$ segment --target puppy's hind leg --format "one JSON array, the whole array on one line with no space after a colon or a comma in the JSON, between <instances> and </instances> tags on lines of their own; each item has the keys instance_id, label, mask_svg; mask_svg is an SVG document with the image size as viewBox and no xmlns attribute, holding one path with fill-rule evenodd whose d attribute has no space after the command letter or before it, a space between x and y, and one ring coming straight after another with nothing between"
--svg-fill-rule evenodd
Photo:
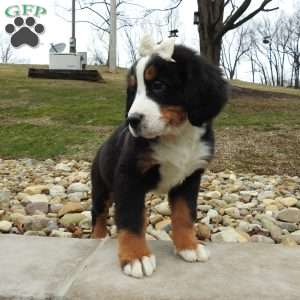
<instances>
[{"instance_id":1,"label":"puppy's hind leg","mask_svg":"<svg viewBox=\"0 0 300 300\"><path fill-rule=\"evenodd\" d=\"M91 178L92 184L92 228L93 226L92 234L92 238L99 239L104 238L107 234L106 221L108 209L112 202L111 197L111 193L102 179L100 174L99 167L98 163L95 161L92 166Z\"/></svg>"}]
</instances>

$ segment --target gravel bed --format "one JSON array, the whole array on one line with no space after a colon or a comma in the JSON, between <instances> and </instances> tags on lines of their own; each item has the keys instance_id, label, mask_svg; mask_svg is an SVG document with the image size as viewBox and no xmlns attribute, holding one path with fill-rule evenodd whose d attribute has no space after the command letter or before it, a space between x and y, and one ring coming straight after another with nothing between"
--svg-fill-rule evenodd
<instances>
[{"instance_id":1,"label":"gravel bed","mask_svg":"<svg viewBox=\"0 0 300 300\"><path fill-rule=\"evenodd\" d=\"M215 173L207 171L202 180L201 187L198 197L198 205L196 229L199 240L217 242L246 242L279 243L289 246L295 246L300 243L300 177L280 176L258 176L254 174L236 174L230 171ZM89 238L91 233L91 206L90 179L89 175L90 163L86 161L63 160L58 162L50 159L43 161L38 161L30 159L14 160L0 160L0 235L9 233L29 235L64 237ZM172 231L170 220L170 211L166 195L159 196L148 193L146 199L147 211L149 222L147 229L147 239L171 240ZM113 207L109 210L108 227L111 236L116 238L116 228L113 217L114 211Z\"/></svg>"}]
</instances>

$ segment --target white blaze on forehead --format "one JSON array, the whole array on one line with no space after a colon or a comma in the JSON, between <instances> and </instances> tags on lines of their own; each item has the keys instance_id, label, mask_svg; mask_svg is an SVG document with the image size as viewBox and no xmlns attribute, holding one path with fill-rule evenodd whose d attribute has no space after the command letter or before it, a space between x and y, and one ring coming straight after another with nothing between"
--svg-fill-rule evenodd
<instances>
[{"instance_id":1,"label":"white blaze on forehead","mask_svg":"<svg viewBox=\"0 0 300 300\"><path fill-rule=\"evenodd\" d=\"M146 89L145 85L144 76L145 69L147 64L150 59L150 57L148 56L140 59L136 66L137 85L137 93L145 93L146 95Z\"/></svg>"},{"instance_id":2,"label":"white blaze on forehead","mask_svg":"<svg viewBox=\"0 0 300 300\"><path fill-rule=\"evenodd\" d=\"M140 59L136 67L137 87L137 91L136 96L132 105L129 111L129 115L133 113L137 113L144 114L147 118L147 115L153 116L156 115L160 115L160 110L158 104L151 99L146 95L146 87L144 78L144 74L145 68L150 58L149 56Z\"/></svg>"},{"instance_id":3,"label":"white blaze on forehead","mask_svg":"<svg viewBox=\"0 0 300 300\"><path fill-rule=\"evenodd\" d=\"M162 132L166 125L161 116L160 106L153 100L147 96L145 83L144 76L145 69L150 59L150 56L146 56L141 58L138 62L136 66L137 88L136 96L132 105L129 111L128 116L134 113L143 114L142 127L142 135L150 137L158 135ZM131 132L135 137L135 134L129 126Z\"/></svg>"}]
</instances>

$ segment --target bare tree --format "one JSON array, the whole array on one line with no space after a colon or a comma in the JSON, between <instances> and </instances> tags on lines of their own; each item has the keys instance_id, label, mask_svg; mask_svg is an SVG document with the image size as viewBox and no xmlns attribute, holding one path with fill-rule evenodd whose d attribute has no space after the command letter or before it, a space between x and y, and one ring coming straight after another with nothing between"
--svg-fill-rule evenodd
<instances>
[{"instance_id":1,"label":"bare tree","mask_svg":"<svg viewBox=\"0 0 300 300\"><path fill-rule=\"evenodd\" d=\"M105 65L106 63L105 55L97 45L95 41L94 42L92 47L89 47L88 51L89 51L91 58L89 62L89 64L94 65Z\"/></svg>"},{"instance_id":2,"label":"bare tree","mask_svg":"<svg viewBox=\"0 0 300 300\"><path fill-rule=\"evenodd\" d=\"M277 9L277 7L273 8L265 8L273 0L260 0L260 4L252 11L247 13L251 4L252 0L243 0L241 4L237 5L235 0L197 0L198 6L199 23L198 27L200 44L200 52L205 56L213 63L218 65L220 61L221 48L223 36L229 31L237 28L251 19L261 12L268 12ZM225 7L231 12L224 19L224 12Z\"/></svg>"},{"instance_id":3,"label":"bare tree","mask_svg":"<svg viewBox=\"0 0 300 300\"><path fill-rule=\"evenodd\" d=\"M292 77L294 77L294 85L296 89L300 88L300 81L299 83L300 77L300 10L299 10L292 16L291 16L289 20L286 25L287 25L287 30L291 36L291 37L287 43L286 47L287 51L285 52L289 55L292 65Z\"/></svg>"},{"instance_id":4,"label":"bare tree","mask_svg":"<svg viewBox=\"0 0 300 300\"><path fill-rule=\"evenodd\" d=\"M287 17L282 13L276 22L271 22L270 19L264 18L263 21L256 23L252 22L250 26L249 34L247 35L250 40L250 49L247 55L251 65L252 81L254 82L256 73L260 74L262 83L275 86L284 86L286 81L285 79L289 71L289 66L287 58L287 47L288 43L291 38L291 35L288 31L286 26L287 22Z\"/></svg>"},{"instance_id":5,"label":"bare tree","mask_svg":"<svg viewBox=\"0 0 300 300\"><path fill-rule=\"evenodd\" d=\"M292 36L290 31L288 29L288 18L284 15L282 14L275 24L275 33L273 38L274 42L274 46L275 68L277 76L276 75L277 81L277 85L284 86L286 73L287 73L286 69L287 61L286 56L287 58L287 49L288 43L289 43Z\"/></svg>"},{"instance_id":6,"label":"bare tree","mask_svg":"<svg viewBox=\"0 0 300 300\"><path fill-rule=\"evenodd\" d=\"M96 30L98 35L103 43L108 45L107 50L107 64L109 60L110 38L109 40L110 30L110 1L108 0L99 1L93 0L88 1L80 0L76 0L77 7L76 9L78 16L78 20L76 20L76 23L85 23L90 24L92 28ZM131 19L126 13L126 7L128 8L130 6L135 8L144 9L141 5L129 1L123 0L117 0L116 6L117 12L117 30L127 27L131 27L135 24L135 20L131 20ZM66 21L70 22L69 18L65 18L64 13L56 13ZM71 10L55 4L64 11L68 12Z\"/></svg>"},{"instance_id":7,"label":"bare tree","mask_svg":"<svg viewBox=\"0 0 300 300\"><path fill-rule=\"evenodd\" d=\"M174 13L179 7L183 0L169 0L165 6L161 8L147 8L140 4L139 1L133 0L117 0L116 6L117 10L117 29L118 33L122 33L125 38L125 42L129 52L130 60L135 59L134 47L136 47L135 38L132 38L136 31L140 32L140 28L150 27L154 25L159 34L159 35L162 40L162 32L165 38L165 30L162 29L166 27L174 20ZM110 0L104 0L100 1L94 0L76 0L78 17L76 23L87 23L97 32L98 42L94 44L107 51L107 63L109 60L110 41L109 37L110 33ZM58 15L67 21L71 21L64 17L66 11L70 11L71 10L60 6L57 1L56 7L62 9L61 13L57 12ZM152 21L159 18L159 22L154 22ZM91 52L98 52L95 50Z\"/></svg>"},{"instance_id":8,"label":"bare tree","mask_svg":"<svg viewBox=\"0 0 300 300\"><path fill-rule=\"evenodd\" d=\"M228 37L224 37L222 45L221 54L221 64L224 70L227 77L232 80L237 72L237 68L243 56L248 52L250 47L249 42L247 39L248 30L243 27L240 27L231 35L230 40Z\"/></svg>"},{"instance_id":9,"label":"bare tree","mask_svg":"<svg viewBox=\"0 0 300 300\"><path fill-rule=\"evenodd\" d=\"M132 31L128 31L130 30L124 28L124 34L127 47L127 52L128 50L130 64L131 64L137 60L137 51L136 42L133 36L133 35Z\"/></svg>"},{"instance_id":10,"label":"bare tree","mask_svg":"<svg viewBox=\"0 0 300 300\"><path fill-rule=\"evenodd\" d=\"M263 55L261 55L260 45L261 41L261 37L257 34L257 24L253 23L250 29L248 29L247 40L248 40L249 50L246 54L250 62L252 78L252 83L256 82L256 75L257 73L260 79L260 83L265 85L269 84L269 77L268 73L265 59Z\"/></svg>"}]
</instances>

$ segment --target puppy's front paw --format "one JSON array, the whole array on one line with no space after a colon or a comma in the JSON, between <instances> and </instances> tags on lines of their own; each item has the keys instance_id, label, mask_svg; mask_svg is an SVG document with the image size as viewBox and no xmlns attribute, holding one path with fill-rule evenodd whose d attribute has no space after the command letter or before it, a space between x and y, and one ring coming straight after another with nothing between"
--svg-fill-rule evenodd
<instances>
[{"instance_id":1,"label":"puppy's front paw","mask_svg":"<svg viewBox=\"0 0 300 300\"><path fill-rule=\"evenodd\" d=\"M141 278L144 276L150 276L155 271L156 267L156 260L154 255L149 255L151 256L144 256L140 259L136 259L128 263L123 267L123 271L126 275L131 276L137 278Z\"/></svg>"},{"instance_id":2,"label":"puppy's front paw","mask_svg":"<svg viewBox=\"0 0 300 300\"><path fill-rule=\"evenodd\" d=\"M186 261L191 262L206 262L209 258L210 255L208 250L204 245L198 244L196 249L190 249L176 250L176 253L182 258Z\"/></svg>"}]
</instances>

